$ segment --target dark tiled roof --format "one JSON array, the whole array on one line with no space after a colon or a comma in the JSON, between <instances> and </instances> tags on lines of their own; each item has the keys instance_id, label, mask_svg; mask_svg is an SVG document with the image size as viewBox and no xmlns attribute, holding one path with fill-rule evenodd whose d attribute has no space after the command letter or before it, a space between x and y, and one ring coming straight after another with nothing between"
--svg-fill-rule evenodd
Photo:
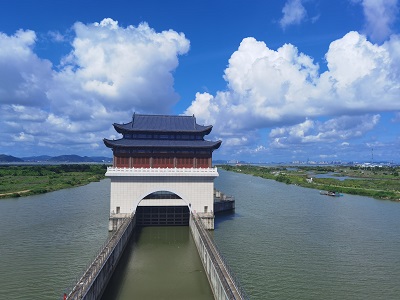
<instances>
[{"instance_id":1,"label":"dark tiled roof","mask_svg":"<svg viewBox=\"0 0 400 300\"><path fill-rule=\"evenodd\" d=\"M181 116L159 115L150 115L134 114L132 118L132 122L125 124L113 124L116 131L120 133L127 132L144 132L142 131L151 132L182 132L193 133L195 132L207 134L211 132L212 126L203 126L196 123L196 118L193 116Z\"/></svg>"},{"instance_id":2,"label":"dark tiled roof","mask_svg":"<svg viewBox=\"0 0 400 300\"><path fill-rule=\"evenodd\" d=\"M191 140L158 140L144 139L140 140L130 139L126 139L122 139L114 140L103 139L105 145L110 148L120 148L118 147L127 148L184 148L207 149L217 149L221 146L221 141L217 141Z\"/></svg>"}]
</instances>

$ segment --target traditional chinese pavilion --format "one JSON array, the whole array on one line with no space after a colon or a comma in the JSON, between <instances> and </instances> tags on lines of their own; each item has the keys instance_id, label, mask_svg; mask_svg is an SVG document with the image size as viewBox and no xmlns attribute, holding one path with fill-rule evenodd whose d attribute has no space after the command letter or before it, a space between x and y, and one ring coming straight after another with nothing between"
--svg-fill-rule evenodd
<instances>
[{"instance_id":1,"label":"traditional chinese pavilion","mask_svg":"<svg viewBox=\"0 0 400 300\"><path fill-rule=\"evenodd\" d=\"M114 157L113 166L121 168L210 168L212 165L212 152L220 147L222 141L210 141L204 140L204 136L209 134L212 130L212 126L204 126L197 124L194 116L147 115L138 114L134 114L131 122L124 124L113 124L116 131L122 135L122 139L114 140L103 139L107 147L112 148Z\"/></svg>"},{"instance_id":2,"label":"traditional chinese pavilion","mask_svg":"<svg viewBox=\"0 0 400 300\"><path fill-rule=\"evenodd\" d=\"M106 174L111 180L110 221L110 230L116 227L119 219L135 212L141 225L184 225L188 220L190 210L202 215L208 228L213 230L214 226L213 202L214 180L218 175L217 169L212 167L212 152L220 147L222 141L208 141L203 138L212 131L212 126L198 125L194 116L148 115L134 114L131 122L124 124L113 124L116 131L122 135L121 139L114 140L104 139L105 145L113 150L113 166L108 169Z\"/></svg>"}]
</instances>

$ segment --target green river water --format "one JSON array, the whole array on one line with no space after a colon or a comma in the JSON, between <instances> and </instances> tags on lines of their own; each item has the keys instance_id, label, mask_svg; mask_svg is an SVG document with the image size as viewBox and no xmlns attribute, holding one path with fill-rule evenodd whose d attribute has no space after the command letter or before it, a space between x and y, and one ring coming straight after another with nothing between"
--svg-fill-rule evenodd
<instances>
[{"instance_id":1,"label":"green river water","mask_svg":"<svg viewBox=\"0 0 400 300\"><path fill-rule=\"evenodd\" d=\"M280 183L251 176L219 170L220 175L215 182L216 188L236 198L236 213L216 217L216 228L212 234L215 241L251 299L400 299L400 203L381 201L365 197L345 195L339 198L320 196L318 191ZM0 200L0 299L62 299L62 296L81 274L107 238L109 195L110 181L105 180L85 186L36 196ZM211 299L211 294L195 246L188 229L184 227L143 228L132 240L103 299Z\"/></svg>"}]
</instances>

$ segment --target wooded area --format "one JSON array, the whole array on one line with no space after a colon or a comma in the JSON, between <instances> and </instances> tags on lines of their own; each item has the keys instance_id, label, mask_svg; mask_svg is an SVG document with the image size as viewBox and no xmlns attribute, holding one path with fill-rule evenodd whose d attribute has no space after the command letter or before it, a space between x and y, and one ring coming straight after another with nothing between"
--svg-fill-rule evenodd
<instances>
[{"instance_id":1,"label":"wooded area","mask_svg":"<svg viewBox=\"0 0 400 300\"><path fill-rule=\"evenodd\" d=\"M94 164L64 164L60 165L37 165L33 166L29 165L19 166L0 166L0 198L18 197L49 192L66 188L84 185L94 181L98 181L105 178L106 165Z\"/></svg>"},{"instance_id":2,"label":"wooded area","mask_svg":"<svg viewBox=\"0 0 400 300\"><path fill-rule=\"evenodd\" d=\"M293 184L309 188L365 196L387 200L400 201L400 179L399 177L400 167L370 167L370 168L354 166L288 166L270 167L246 165L235 166L225 165L219 166L226 170L248 174L289 184ZM329 174L329 178L319 178L320 174Z\"/></svg>"}]
</instances>

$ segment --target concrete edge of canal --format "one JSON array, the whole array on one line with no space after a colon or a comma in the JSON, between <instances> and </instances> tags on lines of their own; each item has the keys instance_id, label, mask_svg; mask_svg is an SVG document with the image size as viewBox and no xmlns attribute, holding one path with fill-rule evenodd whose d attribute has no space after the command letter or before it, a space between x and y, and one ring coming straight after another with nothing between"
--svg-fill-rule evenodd
<instances>
[{"instance_id":1,"label":"concrete edge of canal","mask_svg":"<svg viewBox=\"0 0 400 300\"><path fill-rule=\"evenodd\" d=\"M108 283L113 274L116 267L133 232L136 225L135 214L130 217L123 219L120 226L113 234L100 252L68 295L64 294L64 300L78 300L82 299L87 300L93 300L100 299L107 286Z\"/></svg>"},{"instance_id":2,"label":"concrete edge of canal","mask_svg":"<svg viewBox=\"0 0 400 300\"><path fill-rule=\"evenodd\" d=\"M121 224L108 241L102 250L76 284L69 294L64 294L64 300L93 300L100 299L113 273L136 226L136 219L134 214L130 218L125 218ZM190 213L189 227L205 271L215 299L219 300L234 299L248 299L246 294L237 281L230 270L228 265L222 257L207 231L200 216L196 214Z\"/></svg>"},{"instance_id":3,"label":"concrete edge of canal","mask_svg":"<svg viewBox=\"0 0 400 300\"><path fill-rule=\"evenodd\" d=\"M191 214L190 221L190 229L198 251L201 260L208 279L215 298L216 300L239 299L249 299L234 276L227 263L223 258L207 231L199 215L195 214Z\"/></svg>"}]
</instances>

